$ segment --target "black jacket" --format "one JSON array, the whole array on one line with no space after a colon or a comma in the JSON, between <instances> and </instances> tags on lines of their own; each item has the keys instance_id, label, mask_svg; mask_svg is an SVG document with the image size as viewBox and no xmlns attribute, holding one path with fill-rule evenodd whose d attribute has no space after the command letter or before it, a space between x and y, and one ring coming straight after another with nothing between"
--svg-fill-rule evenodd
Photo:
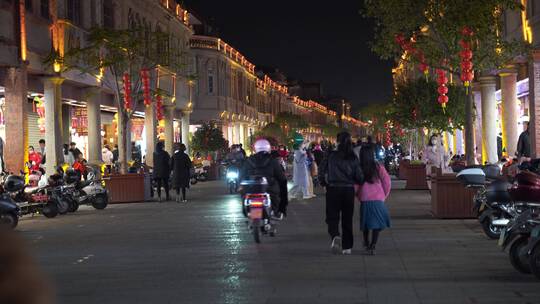
<instances>
[{"instance_id":1,"label":"black jacket","mask_svg":"<svg viewBox=\"0 0 540 304\"><path fill-rule=\"evenodd\" d=\"M173 186L176 188L185 188L189 187L192 163L189 157L186 153L180 151L176 151L173 155L171 159L171 167L173 171Z\"/></svg>"},{"instance_id":2,"label":"black jacket","mask_svg":"<svg viewBox=\"0 0 540 304\"><path fill-rule=\"evenodd\" d=\"M529 133L528 129L520 134L517 146L517 150L516 152L521 158L521 156L526 157L531 157L531 145L530 140Z\"/></svg>"},{"instance_id":3,"label":"black jacket","mask_svg":"<svg viewBox=\"0 0 540 304\"><path fill-rule=\"evenodd\" d=\"M359 160L356 156L350 159L345 159L341 153L333 150L323 162L321 168L319 168L319 179L323 186L346 187L353 186L356 184L362 184L364 181L363 173L361 169Z\"/></svg>"},{"instance_id":4,"label":"black jacket","mask_svg":"<svg viewBox=\"0 0 540 304\"><path fill-rule=\"evenodd\" d=\"M249 176L256 175L263 176L267 179L269 184L272 185L281 182L286 182L287 180L283 169L277 160L269 153L258 153L249 157L243 164L242 169L240 173L240 180L249 178Z\"/></svg>"},{"instance_id":5,"label":"black jacket","mask_svg":"<svg viewBox=\"0 0 540 304\"><path fill-rule=\"evenodd\" d=\"M170 157L167 151L161 150L162 151L157 151L153 153L154 158L153 177L154 178L169 178L170 172Z\"/></svg>"}]
</instances>

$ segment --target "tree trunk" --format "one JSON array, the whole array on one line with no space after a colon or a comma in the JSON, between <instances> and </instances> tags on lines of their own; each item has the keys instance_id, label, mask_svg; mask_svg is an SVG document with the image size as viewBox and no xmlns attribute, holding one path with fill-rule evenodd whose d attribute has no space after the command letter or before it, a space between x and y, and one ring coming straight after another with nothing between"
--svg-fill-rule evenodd
<instances>
[{"instance_id":1,"label":"tree trunk","mask_svg":"<svg viewBox=\"0 0 540 304\"><path fill-rule=\"evenodd\" d=\"M471 89L469 87L469 94L467 95L465 113L465 124L464 128L465 142L465 150L467 165L475 165L475 157L474 132L474 95Z\"/></svg>"},{"instance_id":2,"label":"tree trunk","mask_svg":"<svg viewBox=\"0 0 540 304\"><path fill-rule=\"evenodd\" d=\"M127 139L127 135L128 119L127 115L124 110L119 110L118 115L118 141L119 159L118 159L120 167L120 174L127 174L128 149L127 144L128 144Z\"/></svg>"}]
</instances>

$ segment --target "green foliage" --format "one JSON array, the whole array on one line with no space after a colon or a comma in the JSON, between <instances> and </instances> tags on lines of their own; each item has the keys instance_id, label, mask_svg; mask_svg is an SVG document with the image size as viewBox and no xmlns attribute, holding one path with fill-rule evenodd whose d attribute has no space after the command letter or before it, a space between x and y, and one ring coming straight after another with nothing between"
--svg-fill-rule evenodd
<instances>
[{"instance_id":1,"label":"green foliage","mask_svg":"<svg viewBox=\"0 0 540 304\"><path fill-rule=\"evenodd\" d=\"M324 125L321 125L320 127L322 131L323 136L329 138L336 138L338 133L339 133L344 130L343 129L333 124L328 124Z\"/></svg>"},{"instance_id":2,"label":"green foliage","mask_svg":"<svg viewBox=\"0 0 540 304\"><path fill-rule=\"evenodd\" d=\"M399 59L404 52L395 41L396 35L403 34L405 38L415 37L415 47L423 51L427 64L432 67L440 67L443 60L448 61L444 68L454 73L459 73L460 59L458 55L460 50L459 42L462 37L461 32L463 28L467 27L474 31L473 44L473 61L475 70L480 71L499 68L518 55L524 54L527 46L520 41L503 39L499 34L504 32L501 13L505 10L519 10L524 9L517 0L460 0L444 1L422 0L365 0L365 16L374 19L375 27L375 38L371 48L383 59ZM408 56L407 60L419 62L417 56Z\"/></svg>"},{"instance_id":3,"label":"green foliage","mask_svg":"<svg viewBox=\"0 0 540 304\"><path fill-rule=\"evenodd\" d=\"M424 127L432 130L443 131L450 131L455 128L462 129L465 121L465 106L467 97L462 86L448 85L449 93L448 91L449 100L445 109L437 102L438 96L436 81L420 79L398 85L393 102L388 106L387 117L392 121L399 124L403 128L409 129L422 128Z\"/></svg>"},{"instance_id":4,"label":"green foliage","mask_svg":"<svg viewBox=\"0 0 540 304\"><path fill-rule=\"evenodd\" d=\"M196 130L193 135L192 142L191 141L193 151L206 153L209 152L214 152L224 148L227 144L222 132L221 129L215 127L209 124L204 124Z\"/></svg>"},{"instance_id":5,"label":"green foliage","mask_svg":"<svg viewBox=\"0 0 540 304\"><path fill-rule=\"evenodd\" d=\"M286 136L282 129L281 128L277 123L269 123L259 131L253 135L255 138L260 137L269 137L273 138L279 143L284 144L286 141Z\"/></svg>"},{"instance_id":6,"label":"green foliage","mask_svg":"<svg viewBox=\"0 0 540 304\"><path fill-rule=\"evenodd\" d=\"M288 112L279 112L275 117L274 122L280 126L281 126L285 133L288 134L297 130L306 128L310 125L299 115Z\"/></svg>"}]
</instances>

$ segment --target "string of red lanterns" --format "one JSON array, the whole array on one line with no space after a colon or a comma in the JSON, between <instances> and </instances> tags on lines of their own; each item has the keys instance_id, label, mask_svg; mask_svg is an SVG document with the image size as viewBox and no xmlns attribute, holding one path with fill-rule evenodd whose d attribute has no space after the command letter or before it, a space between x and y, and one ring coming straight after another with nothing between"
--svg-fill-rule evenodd
<instances>
[{"instance_id":1,"label":"string of red lanterns","mask_svg":"<svg viewBox=\"0 0 540 304\"><path fill-rule=\"evenodd\" d=\"M461 32L463 38L459 42L461 49L460 55L461 61L461 79L467 89L468 94L468 88L474 78L473 64L472 60L473 56L473 52L472 52L470 40L474 33L470 28L464 27Z\"/></svg>"},{"instance_id":2,"label":"string of red lanterns","mask_svg":"<svg viewBox=\"0 0 540 304\"><path fill-rule=\"evenodd\" d=\"M123 74L124 102L124 108L128 111L132 110L131 109L132 102L131 101L131 83L129 74L127 72Z\"/></svg>"},{"instance_id":3,"label":"string of red lanterns","mask_svg":"<svg viewBox=\"0 0 540 304\"><path fill-rule=\"evenodd\" d=\"M437 82L439 86L438 89L439 96L438 99L439 105L440 103L444 110L449 100L448 96L446 95L448 92L448 88L446 85L448 82L448 78L446 77L446 73L445 71L441 69L437 69L436 71L437 75Z\"/></svg>"},{"instance_id":4,"label":"string of red lanterns","mask_svg":"<svg viewBox=\"0 0 540 304\"><path fill-rule=\"evenodd\" d=\"M143 97L145 106L150 106L152 101L150 93L150 86L149 73L147 69L142 69L140 72L142 84L143 92Z\"/></svg>"}]
</instances>

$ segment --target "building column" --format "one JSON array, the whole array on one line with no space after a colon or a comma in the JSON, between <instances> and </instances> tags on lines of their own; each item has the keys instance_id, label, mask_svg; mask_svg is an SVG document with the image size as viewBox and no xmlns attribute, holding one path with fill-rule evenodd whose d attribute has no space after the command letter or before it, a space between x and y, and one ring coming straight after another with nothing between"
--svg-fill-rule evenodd
<instances>
[{"instance_id":1,"label":"building column","mask_svg":"<svg viewBox=\"0 0 540 304\"><path fill-rule=\"evenodd\" d=\"M169 107L164 107L164 124L165 144L165 149L171 156L174 152L174 106L167 106Z\"/></svg>"},{"instance_id":2,"label":"building column","mask_svg":"<svg viewBox=\"0 0 540 304\"><path fill-rule=\"evenodd\" d=\"M186 147L186 152L189 156L190 152L189 135L190 118L190 115L191 111L183 111L182 113L183 115L181 119L181 132L182 142Z\"/></svg>"},{"instance_id":3,"label":"building column","mask_svg":"<svg viewBox=\"0 0 540 304\"><path fill-rule=\"evenodd\" d=\"M533 58L529 68L529 111L530 115L529 128L529 133L531 144L531 158L538 158L540 155L540 50L535 50L533 53Z\"/></svg>"},{"instance_id":4,"label":"building column","mask_svg":"<svg viewBox=\"0 0 540 304\"><path fill-rule=\"evenodd\" d=\"M517 101L517 93L516 89L517 77L517 72L513 71L505 72L500 74L501 82L502 112L502 124L503 144L503 148L511 158L514 156L517 148L517 144L519 135L518 128L519 111Z\"/></svg>"},{"instance_id":5,"label":"building column","mask_svg":"<svg viewBox=\"0 0 540 304\"><path fill-rule=\"evenodd\" d=\"M3 149L3 160L6 164L2 164L2 169L17 173L25 169L25 163L28 159L28 138L27 115L25 108L27 102L27 74L26 65L21 65L21 67L12 67L5 70L4 80L5 92L5 135Z\"/></svg>"},{"instance_id":6,"label":"building column","mask_svg":"<svg viewBox=\"0 0 540 304\"><path fill-rule=\"evenodd\" d=\"M145 162L147 166L153 167L154 163L153 162L153 155L157 141L157 119L155 113L155 109L153 104L145 107L145 139L146 145L145 149L146 151Z\"/></svg>"},{"instance_id":7,"label":"building column","mask_svg":"<svg viewBox=\"0 0 540 304\"><path fill-rule=\"evenodd\" d=\"M71 106L66 104L62 104L62 121L61 126L62 142L63 144L67 144L69 145L71 141L71 135L70 131L71 123Z\"/></svg>"},{"instance_id":8,"label":"building column","mask_svg":"<svg viewBox=\"0 0 540 304\"><path fill-rule=\"evenodd\" d=\"M241 124L238 122L236 122L235 125L235 143L237 144L241 143L241 131L242 133Z\"/></svg>"},{"instance_id":9,"label":"building column","mask_svg":"<svg viewBox=\"0 0 540 304\"><path fill-rule=\"evenodd\" d=\"M495 98L496 84L496 78L493 76L484 76L479 78L480 82L482 106L482 147L483 145L482 154L482 158L483 162L494 163L498 162L497 147L497 119L498 115L496 97Z\"/></svg>"},{"instance_id":10,"label":"building column","mask_svg":"<svg viewBox=\"0 0 540 304\"><path fill-rule=\"evenodd\" d=\"M97 88L87 89L88 98L87 96L87 106L88 128L88 160L90 164L95 165L102 163L102 152L101 120L100 97L101 97L100 90Z\"/></svg>"},{"instance_id":11,"label":"building column","mask_svg":"<svg viewBox=\"0 0 540 304\"><path fill-rule=\"evenodd\" d=\"M476 110L476 113L474 126L475 130L474 135L474 139L475 149L476 153L482 155L483 148L482 129L482 100L480 91L473 91L474 97L474 106ZM461 133L462 142L465 142L465 133L463 129ZM475 87L480 87L480 84L477 82ZM482 162L482 157L480 157L480 162Z\"/></svg>"},{"instance_id":12,"label":"building column","mask_svg":"<svg viewBox=\"0 0 540 304\"><path fill-rule=\"evenodd\" d=\"M46 158L46 175L53 175L56 171L56 167L63 161L62 144L62 103L62 91L61 86L65 78L57 77L50 77L48 78L44 78L45 112L45 128L46 134L45 138L46 144L45 148Z\"/></svg>"}]
</instances>

